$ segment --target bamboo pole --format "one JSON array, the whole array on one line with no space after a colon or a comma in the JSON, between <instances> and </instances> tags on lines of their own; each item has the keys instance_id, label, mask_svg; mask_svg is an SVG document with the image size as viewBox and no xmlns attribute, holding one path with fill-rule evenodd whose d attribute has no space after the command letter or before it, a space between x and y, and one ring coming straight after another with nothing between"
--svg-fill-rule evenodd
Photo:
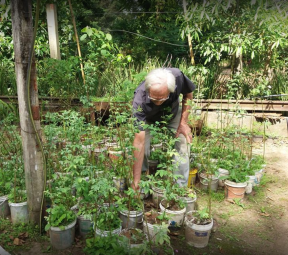
<instances>
[{"instance_id":1,"label":"bamboo pole","mask_svg":"<svg viewBox=\"0 0 288 255\"><path fill-rule=\"evenodd\" d=\"M83 64L82 59L81 51L78 35L77 31L75 18L71 2L71 0L68 0L71 14L73 26L74 27L74 31L77 45L78 54L80 58L80 62L81 72L83 80L84 86L85 84L85 77ZM87 91L87 95L88 97L88 93Z\"/></svg>"},{"instance_id":2,"label":"bamboo pole","mask_svg":"<svg viewBox=\"0 0 288 255\"><path fill-rule=\"evenodd\" d=\"M194 67L195 63L194 54L192 44L192 40L190 32L188 32L188 42L190 55L191 61L191 63ZM187 29L189 29L189 27L187 19L187 13L186 4L187 6L186 0L183 0L183 7L184 13L184 17L187 23Z\"/></svg>"}]
</instances>

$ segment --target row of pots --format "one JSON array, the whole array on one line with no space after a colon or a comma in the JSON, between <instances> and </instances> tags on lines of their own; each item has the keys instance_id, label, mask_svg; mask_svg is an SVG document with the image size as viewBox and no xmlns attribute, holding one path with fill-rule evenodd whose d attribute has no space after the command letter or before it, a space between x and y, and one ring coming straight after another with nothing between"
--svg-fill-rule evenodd
<instances>
[{"instance_id":1,"label":"row of pots","mask_svg":"<svg viewBox=\"0 0 288 255\"><path fill-rule=\"evenodd\" d=\"M219 175L217 176L213 175L209 178L205 173L201 173L199 176L200 182L200 188L204 190L208 190L209 180L210 182L210 186L212 191L216 192L218 188L218 186L226 188L225 189L225 195L226 199L243 198L245 194L249 194L251 193L254 186L258 186L264 173L264 170L262 169L254 173L256 174L252 176L247 176L248 180L247 182L240 183L232 182L234 181L224 180L220 178L223 176L229 176L229 172L228 170L219 168L218 171L219 171Z\"/></svg>"},{"instance_id":2,"label":"row of pots","mask_svg":"<svg viewBox=\"0 0 288 255\"><path fill-rule=\"evenodd\" d=\"M29 219L28 213L28 209L27 200L26 202L18 203L14 203L8 202L8 196L1 196L0 199L0 217L6 218L7 217L11 214L11 219L13 224L24 223L28 223Z\"/></svg>"}]
</instances>

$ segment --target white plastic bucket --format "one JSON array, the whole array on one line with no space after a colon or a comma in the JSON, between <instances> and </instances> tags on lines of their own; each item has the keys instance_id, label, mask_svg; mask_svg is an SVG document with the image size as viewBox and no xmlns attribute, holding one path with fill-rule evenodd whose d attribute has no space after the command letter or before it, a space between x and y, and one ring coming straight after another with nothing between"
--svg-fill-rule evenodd
<instances>
[{"instance_id":1,"label":"white plastic bucket","mask_svg":"<svg viewBox=\"0 0 288 255\"><path fill-rule=\"evenodd\" d=\"M155 242L155 238L160 231L165 228L165 231L167 234L168 230L168 225L157 225L159 224L152 225L154 224L144 222L143 225L143 229L144 233L146 233L149 238L152 242Z\"/></svg>"},{"instance_id":2,"label":"white plastic bucket","mask_svg":"<svg viewBox=\"0 0 288 255\"><path fill-rule=\"evenodd\" d=\"M8 197L6 196L1 196L0 199L0 217L6 218L5 217L9 216L10 212L10 210L8 202Z\"/></svg>"},{"instance_id":3,"label":"white plastic bucket","mask_svg":"<svg viewBox=\"0 0 288 255\"><path fill-rule=\"evenodd\" d=\"M111 231L107 231L96 228L95 231L96 236L106 237L110 235L119 235L122 229L122 228L121 224L120 227Z\"/></svg>"},{"instance_id":4,"label":"white plastic bucket","mask_svg":"<svg viewBox=\"0 0 288 255\"><path fill-rule=\"evenodd\" d=\"M11 219L13 224L22 223L28 223L29 219L28 210L27 200L26 202L18 203L9 203L11 214Z\"/></svg>"},{"instance_id":5,"label":"white plastic bucket","mask_svg":"<svg viewBox=\"0 0 288 255\"><path fill-rule=\"evenodd\" d=\"M250 194L252 192L253 188L254 185L255 187L255 184L256 176L246 176L249 178L247 182L247 185L245 189L246 194Z\"/></svg>"},{"instance_id":6,"label":"white plastic bucket","mask_svg":"<svg viewBox=\"0 0 288 255\"><path fill-rule=\"evenodd\" d=\"M193 220L188 220L187 216L191 216L193 212L194 211L189 211L191 212L187 212L185 219L185 226L186 224L185 231L185 236L187 244L198 248L203 248L207 246L209 241L210 234L213 226L213 219L211 219L211 223L210 223L206 225L201 225L195 224L191 221Z\"/></svg>"},{"instance_id":7,"label":"white plastic bucket","mask_svg":"<svg viewBox=\"0 0 288 255\"><path fill-rule=\"evenodd\" d=\"M50 236L50 240L51 244L55 249L60 250L68 248L73 244L75 236L75 227L77 219L75 219L72 223L64 227L64 229L62 230L58 227L51 227L49 231Z\"/></svg>"},{"instance_id":8,"label":"white plastic bucket","mask_svg":"<svg viewBox=\"0 0 288 255\"><path fill-rule=\"evenodd\" d=\"M125 211L120 211L120 218L122 221L122 228L137 228L142 229L143 219L143 212L141 211L129 211L123 210Z\"/></svg>"},{"instance_id":9,"label":"white plastic bucket","mask_svg":"<svg viewBox=\"0 0 288 255\"><path fill-rule=\"evenodd\" d=\"M208 189L208 185L210 180L209 179L211 179L211 190L216 192L218 188L219 178L214 175L211 176L211 178L208 178L206 174L205 173L201 173L199 177L200 177L200 185L201 189L206 190Z\"/></svg>"},{"instance_id":10,"label":"white plastic bucket","mask_svg":"<svg viewBox=\"0 0 288 255\"><path fill-rule=\"evenodd\" d=\"M255 186L258 186L260 184L262 177L264 173L264 170L262 169L260 170L255 172Z\"/></svg>"},{"instance_id":11,"label":"white plastic bucket","mask_svg":"<svg viewBox=\"0 0 288 255\"><path fill-rule=\"evenodd\" d=\"M229 176L229 171L225 169L221 168L218 169L219 174L218 176L219 180L218 184L220 187L224 187L225 186L224 184L224 180L222 179L221 181L220 177L227 176Z\"/></svg>"},{"instance_id":12,"label":"white plastic bucket","mask_svg":"<svg viewBox=\"0 0 288 255\"><path fill-rule=\"evenodd\" d=\"M164 197L164 193L165 191L166 190L155 187L153 187L151 188L153 192L152 195L152 199L153 203L157 208L159 204Z\"/></svg>"},{"instance_id":13,"label":"white plastic bucket","mask_svg":"<svg viewBox=\"0 0 288 255\"><path fill-rule=\"evenodd\" d=\"M162 214L165 210L165 214L170 218L169 220L169 224L173 225L180 226L183 224L184 216L186 211L186 207L178 211L174 211L164 208L164 205L163 207L162 202L166 200L163 200L160 203L160 207Z\"/></svg>"},{"instance_id":14,"label":"white plastic bucket","mask_svg":"<svg viewBox=\"0 0 288 255\"><path fill-rule=\"evenodd\" d=\"M193 211L195 207L195 203L197 199L196 195L196 193L194 198L188 197L180 197L185 201L186 205L186 212Z\"/></svg>"},{"instance_id":15,"label":"white plastic bucket","mask_svg":"<svg viewBox=\"0 0 288 255\"><path fill-rule=\"evenodd\" d=\"M129 232L130 229L124 228L126 229L122 229L120 233L120 237L122 235L129 239L129 243L129 247L131 248L135 248L137 249L141 248L144 244L144 243L148 238L147 239L147 234L143 231L145 235L145 236L144 240L142 240L140 241L139 239L139 243L131 243L132 238L130 238L130 239L125 235L128 231ZM127 234L130 235L130 234L131 233ZM141 231L142 233L142 230Z\"/></svg>"}]
</instances>

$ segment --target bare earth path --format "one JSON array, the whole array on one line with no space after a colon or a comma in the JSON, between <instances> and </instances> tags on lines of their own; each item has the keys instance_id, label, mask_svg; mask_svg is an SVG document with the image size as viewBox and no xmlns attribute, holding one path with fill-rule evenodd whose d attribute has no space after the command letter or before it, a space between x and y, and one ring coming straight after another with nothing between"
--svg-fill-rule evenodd
<instances>
[{"instance_id":1,"label":"bare earth path","mask_svg":"<svg viewBox=\"0 0 288 255\"><path fill-rule=\"evenodd\" d=\"M265 142L265 157L267 164L264 177L260 187L256 188L251 194L246 195L242 202L243 208L241 206L224 201L217 201L217 199L213 199L212 211L214 219L217 221L217 230L211 235L208 247L201 249L187 247L184 240L180 237L172 238L173 245L176 250L175 254L187 255L192 254L199 254L252 255L288 255L288 140L280 140L276 139ZM264 145L262 144L253 144L253 152L262 155L264 150ZM207 194L202 195L199 193L198 200L200 207L206 204ZM224 192L220 190L216 193Z\"/></svg>"}]
</instances>

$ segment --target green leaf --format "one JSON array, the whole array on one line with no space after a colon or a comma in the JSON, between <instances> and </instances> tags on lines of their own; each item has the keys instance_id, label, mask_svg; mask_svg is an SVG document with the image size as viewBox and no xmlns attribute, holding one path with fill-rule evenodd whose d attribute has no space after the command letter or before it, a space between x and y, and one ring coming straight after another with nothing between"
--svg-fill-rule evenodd
<instances>
[{"instance_id":1,"label":"green leaf","mask_svg":"<svg viewBox=\"0 0 288 255\"><path fill-rule=\"evenodd\" d=\"M111 42L112 38L111 34L106 34L106 38L109 42L110 40Z\"/></svg>"},{"instance_id":2,"label":"green leaf","mask_svg":"<svg viewBox=\"0 0 288 255\"><path fill-rule=\"evenodd\" d=\"M106 50L101 50L101 55L103 56L107 56L108 55Z\"/></svg>"},{"instance_id":3,"label":"green leaf","mask_svg":"<svg viewBox=\"0 0 288 255\"><path fill-rule=\"evenodd\" d=\"M88 34L84 34L80 37L80 41L82 41L86 39L87 35Z\"/></svg>"},{"instance_id":4,"label":"green leaf","mask_svg":"<svg viewBox=\"0 0 288 255\"><path fill-rule=\"evenodd\" d=\"M46 232L50 229L51 225L49 223L45 226L45 230Z\"/></svg>"}]
</instances>

